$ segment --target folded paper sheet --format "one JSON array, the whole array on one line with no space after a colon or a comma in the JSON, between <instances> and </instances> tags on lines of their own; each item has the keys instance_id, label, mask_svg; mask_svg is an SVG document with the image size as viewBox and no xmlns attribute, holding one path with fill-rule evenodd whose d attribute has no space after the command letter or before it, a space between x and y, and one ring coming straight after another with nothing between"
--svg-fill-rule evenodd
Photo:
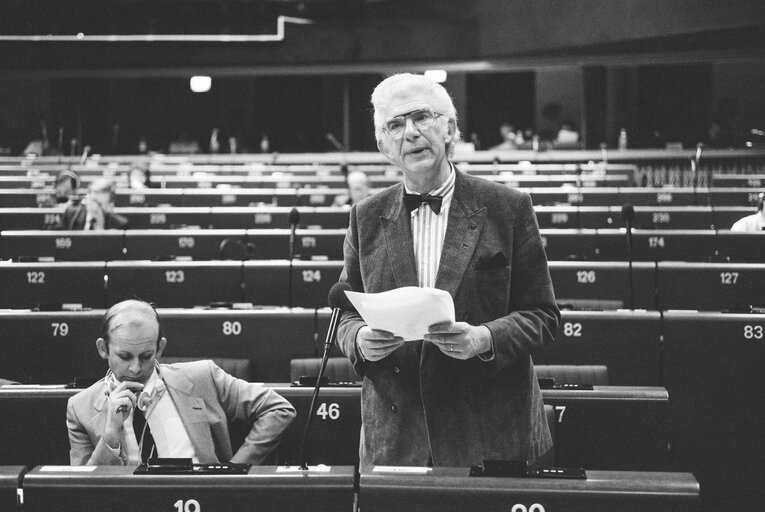
<instances>
[{"instance_id":1,"label":"folded paper sheet","mask_svg":"<svg viewBox=\"0 0 765 512\"><path fill-rule=\"evenodd\" d=\"M451 295L443 290L431 288L409 287L403 287L380 293L362 293L349 291L345 292L350 301L370 328L392 332L396 336L400 336L406 341L422 339L427 332L430 325L445 322L455 322L454 304Z\"/></svg>"}]
</instances>

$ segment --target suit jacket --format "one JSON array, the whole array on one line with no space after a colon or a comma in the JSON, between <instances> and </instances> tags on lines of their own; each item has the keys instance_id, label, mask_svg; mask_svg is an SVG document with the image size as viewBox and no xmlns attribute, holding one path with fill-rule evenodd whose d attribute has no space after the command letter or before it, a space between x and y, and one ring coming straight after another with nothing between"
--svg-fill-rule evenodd
<instances>
[{"instance_id":1,"label":"suit jacket","mask_svg":"<svg viewBox=\"0 0 765 512\"><path fill-rule=\"evenodd\" d=\"M287 400L268 388L233 377L208 360L159 366L168 393L176 407L201 463L236 462L260 464L278 444L282 434L295 417L295 410ZM118 457L101 439L107 415L106 382L102 379L69 399L67 407L67 422L70 444L70 461L72 465L122 465L125 454ZM228 422L236 420L245 421L253 426L236 454L232 453Z\"/></svg>"},{"instance_id":2,"label":"suit jacket","mask_svg":"<svg viewBox=\"0 0 765 512\"><path fill-rule=\"evenodd\" d=\"M493 338L494 358L488 362L476 357L463 361L445 356L435 345L421 340L406 343L384 359L375 362L363 361L354 342L364 322L357 313L344 313L339 327L338 344L363 378L362 401L361 465L409 465L464 466L488 459L511 459L533 462L548 451L552 443L530 354L553 340L560 318L532 204L528 195L481 178L472 177L457 171L455 188L435 287L448 291L454 299L456 320L489 327ZM357 291L372 293L405 286L418 286L409 211L404 207L402 182L362 201L351 209L351 218L344 245L344 269L340 279Z\"/></svg>"},{"instance_id":3,"label":"suit jacket","mask_svg":"<svg viewBox=\"0 0 765 512\"><path fill-rule=\"evenodd\" d=\"M57 229L68 230L84 230L87 216L86 206L80 202L80 204L67 206L62 216L61 222ZM126 217L118 214L105 212L104 229L127 229L129 221Z\"/></svg>"}]
</instances>

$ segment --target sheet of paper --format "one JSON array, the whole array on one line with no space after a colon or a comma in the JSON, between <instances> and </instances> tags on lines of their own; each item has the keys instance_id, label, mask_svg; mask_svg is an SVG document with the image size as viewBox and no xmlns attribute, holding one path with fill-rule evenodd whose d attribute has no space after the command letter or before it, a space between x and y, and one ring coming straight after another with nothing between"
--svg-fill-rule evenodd
<instances>
[{"instance_id":1,"label":"sheet of paper","mask_svg":"<svg viewBox=\"0 0 765 512\"><path fill-rule=\"evenodd\" d=\"M350 301L370 328L392 332L396 336L400 336L406 341L422 339L427 332L430 325L443 322L455 322L454 304L451 295L443 290L431 288L409 287L404 287L379 293L362 293L349 291L345 292Z\"/></svg>"}]
</instances>

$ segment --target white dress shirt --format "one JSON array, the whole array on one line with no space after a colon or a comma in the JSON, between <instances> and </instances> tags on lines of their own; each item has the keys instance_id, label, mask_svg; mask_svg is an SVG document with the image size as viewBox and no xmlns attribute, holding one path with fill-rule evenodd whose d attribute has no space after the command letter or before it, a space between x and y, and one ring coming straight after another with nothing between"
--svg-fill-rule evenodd
<instances>
[{"instance_id":1,"label":"white dress shirt","mask_svg":"<svg viewBox=\"0 0 765 512\"><path fill-rule=\"evenodd\" d=\"M456 175L454 168L450 163L450 173L445 182L435 189L429 192L430 195L437 195L443 197L439 214L434 213L429 205L424 203L411 212L411 226L413 237L413 243L419 283L420 287L435 287L440 260L447 227L450 206L454 191ZM408 188L405 183L405 193L417 193Z\"/></svg>"}]
</instances>

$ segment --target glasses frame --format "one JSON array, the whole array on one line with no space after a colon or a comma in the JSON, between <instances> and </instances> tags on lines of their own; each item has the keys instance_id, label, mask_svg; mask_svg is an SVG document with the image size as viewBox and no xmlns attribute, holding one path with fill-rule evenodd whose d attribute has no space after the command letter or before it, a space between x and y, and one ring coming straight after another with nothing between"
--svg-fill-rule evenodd
<instances>
[{"instance_id":1,"label":"glasses frame","mask_svg":"<svg viewBox=\"0 0 765 512\"><path fill-rule=\"evenodd\" d=\"M429 128L435 125L437 119L445 115L429 107L423 107L425 108L420 108L395 116L382 124L382 131L395 140L402 138L405 132L408 121L411 120L413 125L419 130ZM421 126L411 118L412 115L422 111L429 112L432 116L432 120L426 126ZM389 123L397 119L403 119L404 123L401 132L397 135L393 134L388 127Z\"/></svg>"}]
</instances>

